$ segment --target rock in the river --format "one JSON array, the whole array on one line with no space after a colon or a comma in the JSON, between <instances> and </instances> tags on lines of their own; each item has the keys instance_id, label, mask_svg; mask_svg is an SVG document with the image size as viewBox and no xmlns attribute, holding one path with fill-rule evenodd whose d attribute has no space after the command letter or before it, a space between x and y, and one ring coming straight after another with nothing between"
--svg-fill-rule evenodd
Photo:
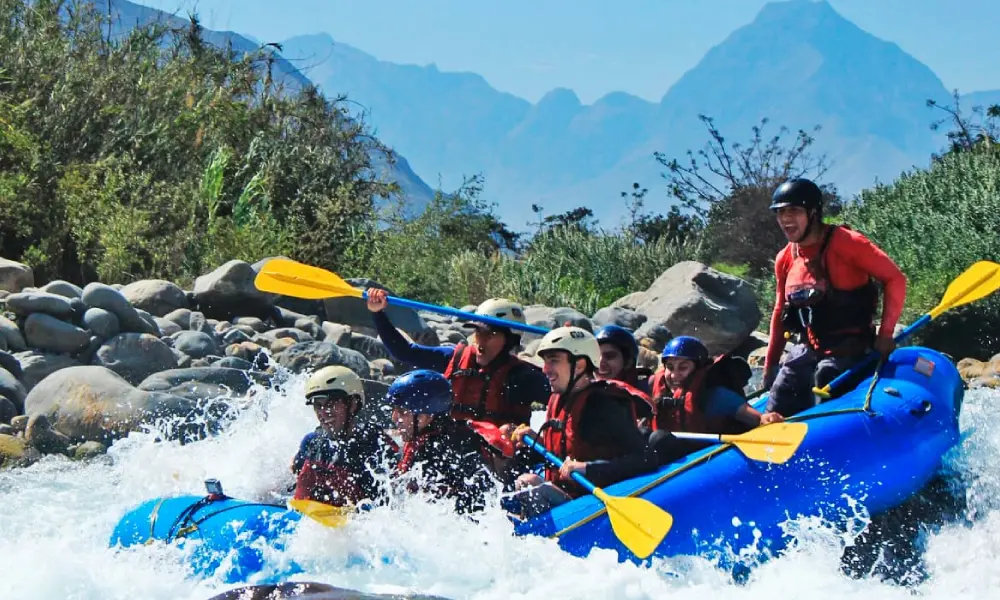
<instances>
[{"instance_id":1,"label":"rock in the river","mask_svg":"<svg viewBox=\"0 0 1000 600\"><path fill-rule=\"evenodd\" d=\"M27 345L17 325L12 321L0 314L0 336L5 337L7 349L13 352L18 352L27 350Z\"/></svg>"},{"instance_id":2,"label":"rock in the river","mask_svg":"<svg viewBox=\"0 0 1000 600\"><path fill-rule=\"evenodd\" d=\"M199 359L212 355L217 355L222 353L213 337L205 333L198 331L182 331L171 336L174 341L173 347L178 350L195 359Z\"/></svg>"},{"instance_id":3,"label":"rock in the river","mask_svg":"<svg viewBox=\"0 0 1000 600\"><path fill-rule=\"evenodd\" d=\"M107 450L106 446L96 441L88 441L76 446L73 452L73 458L76 460L84 460L96 457L101 455L106 454Z\"/></svg>"},{"instance_id":4,"label":"rock in the river","mask_svg":"<svg viewBox=\"0 0 1000 600\"><path fill-rule=\"evenodd\" d=\"M66 436L52 429L47 415L37 413L30 416L26 427L25 440L42 454L54 454L65 453L71 442Z\"/></svg>"},{"instance_id":5,"label":"rock in the river","mask_svg":"<svg viewBox=\"0 0 1000 600\"><path fill-rule=\"evenodd\" d=\"M82 297L82 288L74 284L61 280L54 280L41 287L40 291L66 297L71 299L76 298L78 299Z\"/></svg>"},{"instance_id":6,"label":"rock in the river","mask_svg":"<svg viewBox=\"0 0 1000 600\"><path fill-rule=\"evenodd\" d=\"M32 347L53 352L73 354L85 348L89 343L90 335L87 331L42 312L37 312L29 315L25 322L25 336L28 343Z\"/></svg>"},{"instance_id":7,"label":"rock in the river","mask_svg":"<svg viewBox=\"0 0 1000 600\"><path fill-rule=\"evenodd\" d=\"M172 282L161 280L141 280L129 284L122 288L121 292L132 305L147 312L156 317L162 317L179 308L188 308L187 298L183 290Z\"/></svg>"},{"instance_id":8,"label":"rock in the river","mask_svg":"<svg viewBox=\"0 0 1000 600\"><path fill-rule=\"evenodd\" d=\"M160 419L169 418L174 422L163 434L172 439L189 439L203 436L217 425L206 414L204 407L195 401L159 392L151 392L137 389L112 371L100 366L78 366L60 370L36 385L25 401L26 412L31 416L45 414L54 429L74 442L97 441L107 445L133 431L138 431Z\"/></svg>"},{"instance_id":9,"label":"rock in the river","mask_svg":"<svg viewBox=\"0 0 1000 600\"><path fill-rule=\"evenodd\" d=\"M73 313L73 307L69 299L63 296L41 292L22 292L12 294L6 298L7 307L18 316L25 316L35 313L43 313L59 319L69 319Z\"/></svg>"},{"instance_id":10,"label":"rock in the river","mask_svg":"<svg viewBox=\"0 0 1000 600\"><path fill-rule=\"evenodd\" d=\"M342 348L328 342L300 342L292 345L278 354L276 359L279 364L289 370L298 373L307 370L313 370L332 365L340 365L348 367L363 378L370 378L370 365L362 354L348 348Z\"/></svg>"},{"instance_id":11,"label":"rock in the river","mask_svg":"<svg viewBox=\"0 0 1000 600\"><path fill-rule=\"evenodd\" d=\"M324 301L326 310L326 319L331 322L350 326L355 329L364 330L374 330L371 314L367 309L365 300L355 297L344 296L335 298L329 298ZM407 333L416 343L428 345L438 345L439 341L435 332L413 309L389 304L385 311L395 327ZM353 286L362 289L373 287L386 289L391 296L392 291L369 279L348 279L347 282Z\"/></svg>"},{"instance_id":12,"label":"rock in the river","mask_svg":"<svg viewBox=\"0 0 1000 600\"><path fill-rule=\"evenodd\" d=\"M273 307L277 299L276 295L262 292L256 288L254 281L257 273L250 264L239 260L232 260L222 265L210 273L200 276L195 280L193 292L200 310L213 318L230 319L235 315L245 315L262 317L271 316Z\"/></svg>"},{"instance_id":13,"label":"rock in the river","mask_svg":"<svg viewBox=\"0 0 1000 600\"><path fill-rule=\"evenodd\" d=\"M94 361L94 365L106 367L120 376L130 383L137 384L153 373L176 367L176 359L170 347L158 338L148 334L126 333L114 337L103 344L97 352Z\"/></svg>"},{"instance_id":14,"label":"rock in the river","mask_svg":"<svg viewBox=\"0 0 1000 600\"><path fill-rule=\"evenodd\" d=\"M83 290L82 298L86 305L93 308L101 308L114 314L118 318L122 332L160 334L154 323L147 322L139 313L136 308L132 306L121 292L113 287L97 282L91 282Z\"/></svg>"},{"instance_id":15,"label":"rock in the river","mask_svg":"<svg viewBox=\"0 0 1000 600\"><path fill-rule=\"evenodd\" d=\"M108 339L113 337L121 332L120 325L117 316L109 311L99 308L89 308L85 313L83 319L85 327L95 334L103 339Z\"/></svg>"},{"instance_id":16,"label":"rock in the river","mask_svg":"<svg viewBox=\"0 0 1000 600\"><path fill-rule=\"evenodd\" d=\"M646 316L633 310L617 306L609 306L598 310L591 319L596 329L609 325L616 325L634 332L647 320Z\"/></svg>"},{"instance_id":17,"label":"rock in the river","mask_svg":"<svg viewBox=\"0 0 1000 600\"><path fill-rule=\"evenodd\" d=\"M677 264L661 274L645 292L632 294L616 301L613 305L633 310L646 316L647 320L635 334L640 338L657 326L663 326L675 336L688 335L700 338L714 355L728 352L743 342L757 326L761 316L754 290L744 280L720 272L694 261L685 261Z\"/></svg>"},{"instance_id":18,"label":"rock in the river","mask_svg":"<svg viewBox=\"0 0 1000 600\"><path fill-rule=\"evenodd\" d=\"M24 402L28 391L24 387L21 382L5 369L0 369L0 398L7 398L14 406L17 415L24 412Z\"/></svg>"},{"instance_id":19,"label":"rock in the river","mask_svg":"<svg viewBox=\"0 0 1000 600\"><path fill-rule=\"evenodd\" d=\"M81 366L79 361L65 354L52 353L33 350L20 352L15 355L23 370L23 374L20 379L28 392L44 378L61 369L74 366Z\"/></svg>"},{"instance_id":20,"label":"rock in the river","mask_svg":"<svg viewBox=\"0 0 1000 600\"><path fill-rule=\"evenodd\" d=\"M20 292L24 288L34 286L34 278L32 269L27 265L14 261L3 258L0 258L0 289L14 293Z\"/></svg>"},{"instance_id":21,"label":"rock in the river","mask_svg":"<svg viewBox=\"0 0 1000 600\"><path fill-rule=\"evenodd\" d=\"M3 427L10 428L10 431L0 431L0 433L4 433L13 434L13 428L8 425L19 413L17 408L7 397L0 396L0 423Z\"/></svg>"},{"instance_id":22,"label":"rock in the river","mask_svg":"<svg viewBox=\"0 0 1000 600\"><path fill-rule=\"evenodd\" d=\"M0 351L0 369L4 369L10 373L15 378L20 379L23 374L22 366L15 356L5 351Z\"/></svg>"},{"instance_id":23,"label":"rock in the river","mask_svg":"<svg viewBox=\"0 0 1000 600\"><path fill-rule=\"evenodd\" d=\"M574 326L583 328L592 332L594 328L590 319L582 313L572 308L566 307L553 308L541 305L531 305L524 308L524 316L528 324L548 329L552 329L563 326L568 322ZM525 332L519 332L522 336L526 336ZM541 337L534 334L527 334L536 337Z\"/></svg>"}]
</instances>

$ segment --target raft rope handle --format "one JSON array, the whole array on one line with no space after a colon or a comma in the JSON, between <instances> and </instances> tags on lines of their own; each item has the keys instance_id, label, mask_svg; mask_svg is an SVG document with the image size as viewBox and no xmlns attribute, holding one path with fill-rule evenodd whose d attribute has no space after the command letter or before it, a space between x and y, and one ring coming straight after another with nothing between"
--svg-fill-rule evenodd
<instances>
[{"instance_id":1,"label":"raft rope handle","mask_svg":"<svg viewBox=\"0 0 1000 600\"><path fill-rule=\"evenodd\" d=\"M194 521L188 526L180 528L174 538L175 540L188 535L193 532L198 530L200 525L209 519L228 511L241 508L261 506L281 508L287 510L286 506L270 503L246 503L229 506L204 516Z\"/></svg>"},{"instance_id":2,"label":"raft rope handle","mask_svg":"<svg viewBox=\"0 0 1000 600\"><path fill-rule=\"evenodd\" d=\"M149 536L144 545L151 545L155 540L155 527L158 516L159 509L166 500L166 498L160 498L158 502L154 506L150 514L150 521Z\"/></svg>"}]
</instances>

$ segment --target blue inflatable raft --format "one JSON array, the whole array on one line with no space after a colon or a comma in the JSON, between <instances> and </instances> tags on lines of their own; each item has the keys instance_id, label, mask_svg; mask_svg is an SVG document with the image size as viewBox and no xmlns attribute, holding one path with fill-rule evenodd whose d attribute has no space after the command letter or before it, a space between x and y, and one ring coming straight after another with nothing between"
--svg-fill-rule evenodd
<instances>
[{"instance_id":1,"label":"blue inflatable raft","mask_svg":"<svg viewBox=\"0 0 1000 600\"><path fill-rule=\"evenodd\" d=\"M750 460L731 445L715 444L668 465L654 473L609 486L605 491L612 496L640 496L673 515L673 525L652 556L715 555L722 566L741 550L750 547L756 556L777 553L789 543L781 524L796 517L821 517L834 524L856 516L861 505L872 516L899 505L921 490L938 472L944 456L960 439L958 420L965 388L952 361L936 351L916 346L896 350L880 371L874 387L870 376L849 393L788 419L808 422L808 433L791 460L780 465ZM129 546L153 541L200 540L191 563L196 574L213 575L227 559L226 581L239 582L264 568L260 537L272 547L280 549L283 537L301 517L282 506L188 496L148 501L122 517L111 538L111 545ZM513 527L517 534L557 537L561 548L574 555L585 556L594 548L614 549L622 561L639 561L613 533L603 502L586 495Z\"/></svg>"}]
</instances>

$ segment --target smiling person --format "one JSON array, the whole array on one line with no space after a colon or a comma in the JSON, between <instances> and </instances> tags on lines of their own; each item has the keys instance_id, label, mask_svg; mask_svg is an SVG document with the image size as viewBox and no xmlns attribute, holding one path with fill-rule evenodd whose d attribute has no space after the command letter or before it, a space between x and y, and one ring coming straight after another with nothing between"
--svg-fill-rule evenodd
<instances>
[{"instance_id":1,"label":"smiling person","mask_svg":"<svg viewBox=\"0 0 1000 600\"><path fill-rule=\"evenodd\" d=\"M654 417L649 422L649 448L655 452L657 464L667 463L704 446L703 443L680 440L671 436L671 432L730 434L743 433L755 427L781 421L782 417L777 413L762 415L748 403L744 389L752 374L750 367L742 358L724 355L713 360L704 344L697 338L689 336L678 336L669 341L661 354L662 368L654 375L653 388Z\"/></svg>"},{"instance_id":2,"label":"smiling person","mask_svg":"<svg viewBox=\"0 0 1000 600\"><path fill-rule=\"evenodd\" d=\"M596 372L596 379L618 381L634 388L637 393L641 393L643 400L635 403L637 420L646 419L652 416L651 401L648 397L651 392L651 378L652 372L640 370L638 366L639 348L634 336L628 329L615 325L607 325L597 330L594 335L599 344L601 359Z\"/></svg>"},{"instance_id":3,"label":"smiling person","mask_svg":"<svg viewBox=\"0 0 1000 600\"><path fill-rule=\"evenodd\" d=\"M812 387L822 387L855 364L872 349L887 357L894 349L893 332L904 306L907 283L905 276L888 255L863 235L846 227L823 224L823 193L815 183L807 179L792 179L781 184L774 193L770 207L789 243L777 255L775 265L777 287L764 372L764 385L770 388L767 410L790 416L815 405ZM874 326L878 297L877 281L884 291L881 321L877 337ZM785 345L785 333L798 336L779 370L778 363Z\"/></svg>"},{"instance_id":4,"label":"smiling person","mask_svg":"<svg viewBox=\"0 0 1000 600\"><path fill-rule=\"evenodd\" d=\"M571 473L579 472L601 488L652 469L645 459L645 440L636 423L633 405L636 400L628 390L612 381L597 380L596 373L601 357L599 345L593 334L579 327L565 326L551 331L543 337L536 353L544 361L543 370L549 381L552 392L546 411L546 422L539 431L544 448L563 459L562 469L546 468L543 477L535 473L524 473L517 477L515 489L534 492L524 495L521 501L525 516L586 493L571 477ZM514 430L515 443L523 448L525 435L533 435L529 427L524 425Z\"/></svg>"},{"instance_id":5,"label":"smiling person","mask_svg":"<svg viewBox=\"0 0 1000 600\"><path fill-rule=\"evenodd\" d=\"M530 421L532 403L545 404L550 392L547 380L538 367L515 356L521 340L520 335L505 327L493 327L478 323L467 323L463 325L474 330L468 341L453 348L425 346L408 342L393 325L384 311L387 305L386 291L374 288L367 290L367 307L373 314L373 321L380 337L391 354L399 360L423 369L437 371L450 380L454 399L450 414L455 418L482 421L498 426L526 423ZM480 304L475 314L525 323L523 308L518 304L504 299L492 299Z\"/></svg>"},{"instance_id":6,"label":"smiling person","mask_svg":"<svg viewBox=\"0 0 1000 600\"><path fill-rule=\"evenodd\" d=\"M308 380L305 387L306 403L314 408L319 426L304 437L290 467L297 477L294 498L312 500L339 507L355 505L362 500L376 500L382 497L373 474L385 471L398 448L391 439L370 423L358 420L357 416L365 399L361 380L356 373L343 366L328 366L318 370Z\"/></svg>"}]
</instances>

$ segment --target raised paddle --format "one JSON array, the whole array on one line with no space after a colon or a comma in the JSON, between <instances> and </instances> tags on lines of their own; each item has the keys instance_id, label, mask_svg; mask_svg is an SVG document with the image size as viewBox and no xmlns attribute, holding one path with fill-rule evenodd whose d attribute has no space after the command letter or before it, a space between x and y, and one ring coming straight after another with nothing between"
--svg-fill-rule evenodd
<instances>
[{"instance_id":1,"label":"raised paddle","mask_svg":"<svg viewBox=\"0 0 1000 600\"><path fill-rule=\"evenodd\" d=\"M579 473L573 471L572 478L605 504L612 529L619 541L641 560L651 555L672 527L673 517L663 509L642 498L610 496ZM539 445L534 435L524 435L526 443L549 462L558 468L562 466L563 461Z\"/></svg>"},{"instance_id":2,"label":"raised paddle","mask_svg":"<svg viewBox=\"0 0 1000 600\"><path fill-rule=\"evenodd\" d=\"M264 264L255 278L255 286L261 291L305 299L321 299L339 297L351 297L367 299L367 292L354 287L336 274L326 270L287 259L274 258ZM484 315L480 315L455 309L387 295L387 300L389 304L448 315L463 319L477 321L494 326L520 330L541 335L548 333L549 329Z\"/></svg>"},{"instance_id":3,"label":"raised paddle","mask_svg":"<svg viewBox=\"0 0 1000 600\"><path fill-rule=\"evenodd\" d=\"M1000 264L989 261L978 261L952 281L946 290L941 302L933 309L895 336L894 341L900 342L947 310L970 303L983 298L1000 289ZM879 358L879 353L873 352L855 366L846 371L822 388L813 388L814 393L823 398L829 398L832 390L838 387L854 375L869 366Z\"/></svg>"},{"instance_id":4,"label":"raised paddle","mask_svg":"<svg viewBox=\"0 0 1000 600\"><path fill-rule=\"evenodd\" d=\"M670 432L674 437L682 439L717 442L733 445L745 456L753 460L778 464L785 463L794 455L808 431L808 425L804 422L787 423L783 422L761 426L739 435L690 433L680 432Z\"/></svg>"},{"instance_id":5,"label":"raised paddle","mask_svg":"<svg viewBox=\"0 0 1000 600\"><path fill-rule=\"evenodd\" d=\"M349 515L354 512L354 508L342 508L307 499L292 499L287 501L287 505L292 509L310 518L327 527L339 527L345 525L349 519Z\"/></svg>"}]
</instances>

